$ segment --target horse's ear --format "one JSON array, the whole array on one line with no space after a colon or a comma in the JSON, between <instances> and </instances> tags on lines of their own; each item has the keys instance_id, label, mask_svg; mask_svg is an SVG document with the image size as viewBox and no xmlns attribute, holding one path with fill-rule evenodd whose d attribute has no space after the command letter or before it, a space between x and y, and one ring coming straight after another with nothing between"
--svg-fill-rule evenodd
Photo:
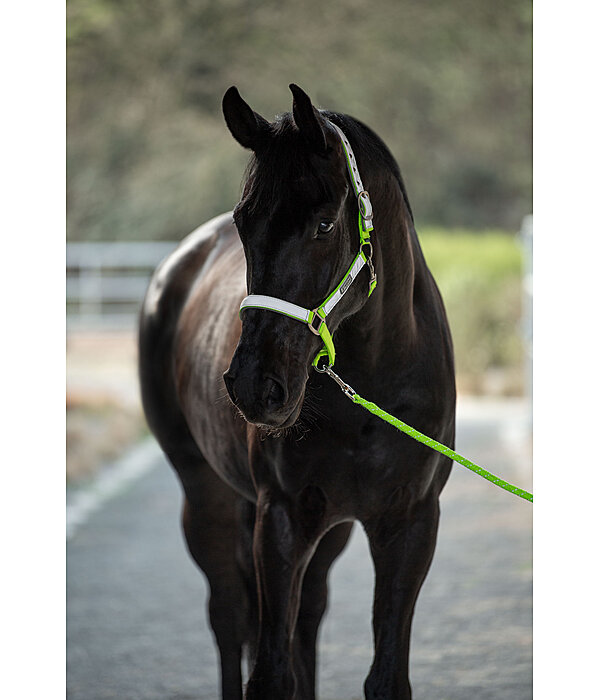
<instances>
[{"instance_id":1,"label":"horse's ear","mask_svg":"<svg viewBox=\"0 0 600 700\"><path fill-rule=\"evenodd\" d=\"M270 123L257 113L253 111L240 95L236 87L229 87L223 98L222 107L226 123L234 138L244 147L256 151L270 131Z\"/></svg>"},{"instance_id":2,"label":"horse's ear","mask_svg":"<svg viewBox=\"0 0 600 700\"><path fill-rule=\"evenodd\" d=\"M323 119L319 113L314 107L309 97L301 88L294 84L290 84L289 87L293 95L293 115L294 121L310 147L316 152L324 154L327 149L327 145Z\"/></svg>"}]
</instances>

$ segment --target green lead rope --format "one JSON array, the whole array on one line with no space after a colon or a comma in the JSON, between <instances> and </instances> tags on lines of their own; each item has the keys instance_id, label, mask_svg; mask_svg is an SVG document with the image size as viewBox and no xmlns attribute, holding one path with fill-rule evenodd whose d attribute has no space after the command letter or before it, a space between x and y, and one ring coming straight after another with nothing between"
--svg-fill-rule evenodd
<instances>
[{"instance_id":1,"label":"green lead rope","mask_svg":"<svg viewBox=\"0 0 600 700\"><path fill-rule=\"evenodd\" d=\"M418 441L454 460L501 488L533 503L533 495L526 491L501 479L457 453L448 447L427 436L381 409L377 405L362 398L358 394L354 394L352 400L391 425Z\"/></svg>"},{"instance_id":2,"label":"green lead rope","mask_svg":"<svg viewBox=\"0 0 600 700\"><path fill-rule=\"evenodd\" d=\"M499 487L528 501L533 502L533 494L499 478L441 443L429 437L378 407L377 405L361 397L334 372L328 367L317 370L327 374L336 381L346 395L354 402L412 438L443 454Z\"/></svg>"}]
</instances>

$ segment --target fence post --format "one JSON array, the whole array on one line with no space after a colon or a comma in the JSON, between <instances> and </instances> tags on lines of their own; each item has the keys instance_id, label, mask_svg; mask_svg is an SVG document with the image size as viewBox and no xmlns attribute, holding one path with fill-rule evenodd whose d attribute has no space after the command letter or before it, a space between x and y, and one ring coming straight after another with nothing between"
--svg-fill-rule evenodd
<instances>
[{"instance_id":1,"label":"fence post","mask_svg":"<svg viewBox=\"0 0 600 700\"><path fill-rule=\"evenodd\" d=\"M522 301L522 335L524 351L524 363L525 389L527 398L532 406L533 390L532 372L533 352L533 215L527 215L522 221L520 234L523 256Z\"/></svg>"},{"instance_id":2,"label":"fence post","mask_svg":"<svg viewBox=\"0 0 600 700\"><path fill-rule=\"evenodd\" d=\"M100 318L102 315L102 261L96 259L94 266L80 266L79 271L80 297L78 306L80 320L86 317L93 317Z\"/></svg>"}]
</instances>

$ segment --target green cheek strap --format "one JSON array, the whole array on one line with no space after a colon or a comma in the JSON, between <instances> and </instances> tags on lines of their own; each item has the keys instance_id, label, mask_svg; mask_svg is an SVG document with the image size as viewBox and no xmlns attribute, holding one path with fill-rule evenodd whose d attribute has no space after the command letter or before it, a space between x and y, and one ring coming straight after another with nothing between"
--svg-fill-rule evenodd
<instances>
[{"instance_id":1,"label":"green cheek strap","mask_svg":"<svg viewBox=\"0 0 600 700\"><path fill-rule=\"evenodd\" d=\"M328 365L331 366L335 363L335 349L332 336L326 324L324 310L323 312L321 307L314 312L313 319L309 323L309 327L312 332L318 334L321 338L325 346L319 351L311 364L316 367L320 359L324 357L328 357ZM321 321L316 330L316 332L313 323L315 317L321 318Z\"/></svg>"}]
</instances>

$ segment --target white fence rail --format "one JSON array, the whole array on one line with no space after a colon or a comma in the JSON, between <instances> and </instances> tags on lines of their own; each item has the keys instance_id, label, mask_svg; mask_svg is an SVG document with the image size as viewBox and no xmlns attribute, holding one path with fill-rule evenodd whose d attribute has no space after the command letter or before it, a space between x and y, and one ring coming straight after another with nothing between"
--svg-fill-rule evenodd
<instances>
[{"instance_id":1,"label":"white fence rail","mask_svg":"<svg viewBox=\"0 0 600 700\"><path fill-rule=\"evenodd\" d=\"M112 243L75 242L66 244L66 274L67 330L106 330L131 329L135 326L141 303L153 271L159 262L176 247L177 242L116 242Z\"/></svg>"}]
</instances>

